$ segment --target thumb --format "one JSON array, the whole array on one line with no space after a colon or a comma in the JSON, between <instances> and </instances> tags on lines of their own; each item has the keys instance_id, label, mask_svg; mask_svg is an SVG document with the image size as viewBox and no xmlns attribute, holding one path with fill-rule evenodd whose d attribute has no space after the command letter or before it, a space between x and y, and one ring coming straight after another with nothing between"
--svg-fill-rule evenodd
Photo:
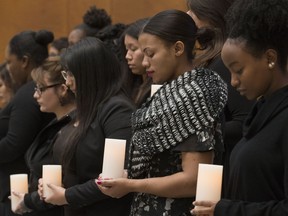
<instances>
[{"instance_id":1,"label":"thumb","mask_svg":"<svg viewBox=\"0 0 288 216\"><path fill-rule=\"evenodd\" d=\"M212 203L213 205L212 201L205 201L199 200L201 201L195 201L194 200L193 205L196 206L211 207Z\"/></svg>"},{"instance_id":2,"label":"thumb","mask_svg":"<svg viewBox=\"0 0 288 216\"><path fill-rule=\"evenodd\" d=\"M49 183L47 183L47 187L51 189L52 190L56 190L57 188L57 186L53 184Z\"/></svg>"},{"instance_id":3,"label":"thumb","mask_svg":"<svg viewBox=\"0 0 288 216\"><path fill-rule=\"evenodd\" d=\"M17 192L13 191L12 190L12 194L17 197L20 198L21 198L21 194Z\"/></svg>"}]
</instances>

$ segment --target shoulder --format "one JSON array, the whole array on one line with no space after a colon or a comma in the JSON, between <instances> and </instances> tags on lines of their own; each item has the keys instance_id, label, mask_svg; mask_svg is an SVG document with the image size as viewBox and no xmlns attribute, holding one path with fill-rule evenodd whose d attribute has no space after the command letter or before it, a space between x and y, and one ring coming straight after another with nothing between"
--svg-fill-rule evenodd
<instances>
[{"instance_id":1,"label":"shoulder","mask_svg":"<svg viewBox=\"0 0 288 216\"><path fill-rule=\"evenodd\" d=\"M101 112L105 112L110 110L112 109L114 110L116 108L124 108L133 110L135 109L135 105L133 104L132 100L129 99L125 94L121 93L110 98L104 103L103 104L101 108Z\"/></svg>"},{"instance_id":2,"label":"shoulder","mask_svg":"<svg viewBox=\"0 0 288 216\"><path fill-rule=\"evenodd\" d=\"M224 64L222 59L221 56L219 56L213 60L208 66L207 68L211 69L219 74L224 81L229 84L231 79L231 75L229 70L228 69Z\"/></svg>"},{"instance_id":3,"label":"shoulder","mask_svg":"<svg viewBox=\"0 0 288 216\"><path fill-rule=\"evenodd\" d=\"M34 107L38 110L40 111L39 106L37 103L37 102L33 96L34 94L34 89L35 85L34 82L31 81L23 85L17 92L11 101L14 107L22 108L29 107Z\"/></svg>"}]
</instances>

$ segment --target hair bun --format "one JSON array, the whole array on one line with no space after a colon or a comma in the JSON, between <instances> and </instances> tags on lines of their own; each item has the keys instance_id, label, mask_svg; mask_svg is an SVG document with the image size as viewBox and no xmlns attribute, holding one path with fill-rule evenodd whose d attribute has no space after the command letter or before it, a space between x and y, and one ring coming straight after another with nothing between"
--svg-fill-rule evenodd
<instances>
[{"instance_id":1,"label":"hair bun","mask_svg":"<svg viewBox=\"0 0 288 216\"><path fill-rule=\"evenodd\" d=\"M36 42L44 46L46 46L54 40L54 35L51 31L45 30L38 30L40 31L36 32L35 39Z\"/></svg>"},{"instance_id":2,"label":"hair bun","mask_svg":"<svg viewBox=\"0 0 288 216\"><path fill-rule=\"evenodd\" d=\"M111 24L112 22L111 18L104 9L99 9L95 6L91 6L86 12L83 17L83 22L87 25L93 28L96 28L101 29Z\"/></svg>"}]
</instances>

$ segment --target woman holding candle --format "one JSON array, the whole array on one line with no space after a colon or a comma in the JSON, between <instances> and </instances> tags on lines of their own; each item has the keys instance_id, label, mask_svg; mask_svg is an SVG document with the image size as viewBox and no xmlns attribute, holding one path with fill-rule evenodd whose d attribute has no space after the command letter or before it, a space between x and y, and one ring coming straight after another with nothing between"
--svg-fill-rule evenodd
<instances>
[{"instance_id":1,"label":"woman holding candle","mask_svg":"<svg viewBox=\"0 0 288 216\"><path fill-rule=\"evenodd\" d=\"M48 164L53 164L55 163L52 158L52 149L59 130L70 122L73 116L73 111L75 108L75 97L72 91L65 85L65 81L61 73L61 71L65 69L61 66L60 57L54 57L50 57L39 67L33 70L31 75L36 85L34 96L40 106L40 111L45 112L54 113L57 117L49 123L45 128L41 130L26 153L26 162L30 170L29 177L29 193L24 196L21 194L18 195L23 199L24 198L23 202L16 208L15 212L21 214L28 210L34 211L34 215L44 216L53 214L55 216L62 215L64 211L60 208L53 208L42 201L40 199L37 192L38 186L38 180L42 175L42 166Z\"/></svg>"},{"instance_id":2,"label":"woman holding candle","mask_svg":"<svg viewBox=\"0 0 288 216\"><path fill-rule=\"evenodd\" d=\"M251 111L244 125L244 132L243 137L232 151L230 162L230 173L226 197L218 202L206 201L198 201L193 204L204 207L191 212L196 215L204 215L227 216L235 215L256 216L287 215L288 209L288 147L287 143L288 137L288 73L287 69L288 49L288 4L286 0L237 0L229 10L227 17L228 30L229 34L222 50L222 57L225 64L231 72L231 83L241 94L252 100L257 99L257 102Z\"/></svg>"},{"instance_id":3,"label":"woman holding candle","mask_svg":"<svg viewBox=\"0 0 288 216\"><path fill-rule=\"evenodd\" d=\"M131 203L131 197L127 196L120 199L114 199L101 193L94 181L102 171L103 156L105 144L105 138L122 139L127 140L127 145L131 135L131 127L130 122L131 114L134 110L133 102L128 98L122 89L123 82L119 64L116 56L99 40L95 38L87 37L67 49L63 56L63 64L67 67L63 74L66 80L66 84L76 95L76 104L77 108L76 117L76 121L64 128L55 143L53 151L55 159L63 165L63 184L64 188L52 185L48 185L54 194L44 198L46 202L56 205L64 205L65 215L90 216L100 215L105 216L123 216L128 215Z\"/></svg>"},{"instance_id":4,"label":"woman holding candle","mask_svg":"<svg viewBox=\"0 0 288 216\"><path fill-rule=\"evenodd\" d=\"M0 114L0 172L0 216L14 215L11 210L10 201L8 197L10 194L9 188L10 184L9 175L17 173L28 173L29 171L24 160L24 154L32 143L39 131L51 121L54 116L53 114L44 113L40 111L39 106L33 97L35 85L31 77L31 71L41 65L48 56L48 44L53 41L53 33L46 30L42 30L38 31L25 31L15 35L10 41L6 50L6 58L7 66L13 82L18 89L12 100L7 104Z\"/></svg>"},{"instance_id":5,"label":"woman holding candle","mask_svg":"<svg viewBox=\"0 0 288 216\"><path fill-rule=\"evenodd\" d=\"M197 29L191 17L184 12L176 10L167 10L157 14L148 21L139 37L139 42L144 55L143 64L155 83L164 85L132 115L132 126L133 132L131 144L128 172L129 178L111 179L107 180L99 178L97 183L102 192L113 197L121 197L130 192L135 192L130 215L188 215L191 204L196 192L197 169L199 163L212 163L214 154L222 150L221 117L227 98L227 90L226 85L219 75L210 70L201 68L193 70L193 57L192 53L197 35Z\"/></svg>"}]
</instances>

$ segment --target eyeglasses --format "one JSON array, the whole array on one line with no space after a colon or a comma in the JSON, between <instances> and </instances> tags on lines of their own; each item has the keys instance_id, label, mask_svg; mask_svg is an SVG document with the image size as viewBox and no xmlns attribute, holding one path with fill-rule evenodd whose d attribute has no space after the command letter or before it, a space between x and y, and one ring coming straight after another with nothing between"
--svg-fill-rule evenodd
<instances>
[{"instance_id":1,"label":"eyeglasses","mask_svg":"<svg viewBox=\"0 0 288 216\"><path fill-rule=\"evenodd\" d=\"M61 73L64 79L67 80L70 76L70 78L74 77L72 73L71 72L67 70L68 71L62 70Z\"/></svg>"},{"instance_id":2,"label":"eyeglasses","mask_svg":"<svg viewBox=\"0 0 288 216\"><path fill-rule=\"evenodd\" d=\"M34 88L35 92L37 92L38 95L40 95L49 88L53 88L54 87L63 84L61 83L57 83L55 84L54 84L46 86L40 87L38 86Z\"/></svg>"}]
</instances>

